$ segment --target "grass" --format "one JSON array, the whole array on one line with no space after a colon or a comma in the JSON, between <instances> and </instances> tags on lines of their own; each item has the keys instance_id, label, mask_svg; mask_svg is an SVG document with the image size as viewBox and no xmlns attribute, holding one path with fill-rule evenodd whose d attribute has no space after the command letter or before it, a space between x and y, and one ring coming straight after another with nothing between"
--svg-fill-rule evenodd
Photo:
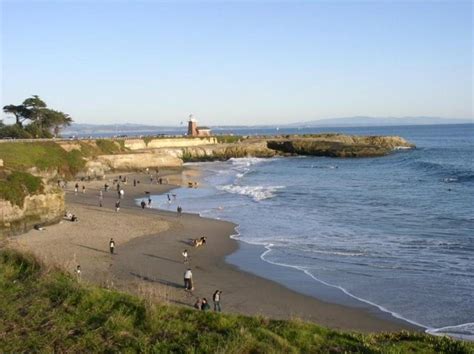
<instances>
[{"instance_id":1,"label":"grass","mask_svg":"<svg viewBox=\"0 0 474 354\"><path fill-rule=\"evenodd\" d=\"M0 159L2 159L5 167L11 170L27 171L30 168L35 167L43 171L56 171L66 178L72 177L85 168L86 158L91 158L103 154L111 154L128 151L124 146L122 141L117 141L102 139L98 139L94 143L80 141L72 142L81 148L68 151L64 150L60 145L55 142L12 142L0 144Z\"/></svg>"},{"instance_id":2,"label":"grass","mask_svg":"<svg viewBox=\"0 0 474 354\"><path fill-rule=\"evenodd\" d=\"M17 170L24 171L31 167L35 167L41 170L57 170L61 175L68 176L73 176L81 170L85 165L85 161L81 152L77 150L72 150L71 152L67 152L54 142L46 142L16 143L4 143L0 144L0 158L4 161L4 165L11 170Z\"/></svg>"},{"instance_id":3,"label":"grass","mask_svg":"<svg viewBox=\"0 0 474 354\"><path fill-rule=\"evenodd\" d=\"M367 335L339 332L301 321L280 321L263 318L204 312L173 306L149 303L139 298L119 292L80 283L73 277L53 269L48 270L31 256L4 249L0 254L0 352L123 352L190 353L460 353L472 353L474 349L472 344L441 337L435 337L419 333L404 332L385 334Z\"/></svg>"},{"instance_id":4,"label":"grass","mask_svg":"<svg viewBox=\"0 0 474 354\"><path fill-rule=\"evenodd\" d=\"M0 198L9 201L14 205L21 207L23 207L25 197L29 195L37 194L42 192L44 187L40 177L36 177L26 172L15 171L0 177Z\"/></svg>"}]
</instances>

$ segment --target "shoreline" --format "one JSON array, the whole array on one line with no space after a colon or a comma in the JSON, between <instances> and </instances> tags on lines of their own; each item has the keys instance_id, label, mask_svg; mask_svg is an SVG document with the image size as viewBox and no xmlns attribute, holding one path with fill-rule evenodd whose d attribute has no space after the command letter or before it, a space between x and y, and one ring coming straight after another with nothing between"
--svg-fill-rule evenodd
<instances>
[{"instance_id":1,"label":"shoreline","mask_svg":"<svg viewBox=\"0 0 474 354\"><path fill-rule=\"evenodd\" d=\"M70 248L80 253L84 279L90 281L149 296L162 301L192 307L196 296L211 298L214 290L219 289L224 291L222 301L223 311L249 315L258 315L279 319L302 319L333 328L366 332L393 331L404 329L422 330L406 322L392 318L384 318L366 309L349 307L323 301L295 291L273 281L245 271L227 262L227 258L240 248L239 242L229 236L236 234L235 224L215 219L203 218L198 215L184 212L179 219L174 212L151 209L142 210L134 201L145 196L145 191L158 195L183 185L183 170L169 170L171 184L164 185L151 185L145 181L136 188L130 186L132 176L147 177L142 174L129 174L129 184L119 214L109 208L116 197L104 196L104 208L97 207L98 189L104 182L98 181L79 183L88 185L86 194L76 196L71 191L67 191L67 205L97 218L97 222L105 224L105 228L97 233L79 218L80 222L76 224L67 222L48 227L42 234L34 230L13 239L20 246L41 255L55 254L64 268L72 272ZM196 291L191 294L183 290L182 275L186 266L182 263L181 251L186 247L190 253L192 267L196 283ZM63 238L63 233L69 233L73 226L80 230L74 235L85 239L82 248ZM187 243L189 239L203 234L208 238L208 245L195 250ZM119 235L116 255L109 256L107 244L110 234ZM65 246L66 250L56 248ZM49 262L56 263L50 257ZM63 262L69 259L69 265ZM108 227L113 232L106 232ZM59 239L64 244L58 245Z\"/></svg>"}]
</instances>

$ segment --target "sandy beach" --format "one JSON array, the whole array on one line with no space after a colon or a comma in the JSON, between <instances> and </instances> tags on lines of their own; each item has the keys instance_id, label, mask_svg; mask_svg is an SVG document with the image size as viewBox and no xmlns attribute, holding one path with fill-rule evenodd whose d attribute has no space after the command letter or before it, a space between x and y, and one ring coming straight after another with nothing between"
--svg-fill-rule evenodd
<instances>
[{"instance_id":1,"label":"sandy beach","mask_svg":"<svg viewBox=\"0 0 474 354\"><path fill-rule=\"evenodd\" d=\"M375 311L329 303L293 291L277 283L243 271L225 262L225 257L236 251L240 243L228 236L235 234L235 225L229 222L205 218L184 212L180 217L174 212L161 211L137 206L135 200L147 196L146 192L153 194L165 193L161 198L167 198L166 191L196 179L198 172L186 169L182 171L172 170L159 172L166 180L166 184L151 183L148 174L128 174L128 183L123 186L125 193L119 213L114 210L117 197L116 187L112 181L118 174L107 178L111 190L103 193L103 207L99 207L99 191L106 181L79 182L80 188L87 187L85 192L74 193L74 183L70 182L66 191L67 209L78 216L80 222L63 221L56 225L49 226L43 231L32 230L24 235L12 238L10 246L33 252L48 264L59 266L72 273L79 263L82 270L81 281L98 283L150 297L157 301L192 307L197 297L205 297L211 302L213 292L218 289L223 291L221 304L224 312L257 315L280 319L301 319L315 322L332 328L368 332L390 331L404 329L417 330L413 326ZM188 250L190 258L189 265L193 272L195 289L192 293L184 290L183 275L188 265L184 263L181 253L184 249ZM190 239L207 236L207 245L196 249L190 243ZM111 255L108 248L109 240L113 237L116 243L116 254ZM141 181L133 187L133 179Z\"/></svg>"}]
</instances>

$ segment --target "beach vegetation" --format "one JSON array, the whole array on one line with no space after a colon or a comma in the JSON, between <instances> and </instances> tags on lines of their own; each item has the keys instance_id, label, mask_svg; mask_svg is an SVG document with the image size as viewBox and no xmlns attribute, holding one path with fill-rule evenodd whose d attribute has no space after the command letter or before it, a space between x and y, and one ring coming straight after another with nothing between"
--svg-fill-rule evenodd
<instances>
[{"instance_id":1,"label":"beach vegetation","mask_svg":"<svg viewBox=\"0 0 474 354\"><path fill-rule=\"evenodd\" d=\"M238 135L217 135L213 137L215 137L218 143L227 143L225 144L233 143L237 143L243 140L244 139L242 136Z\"/></svg>"},{"instance_id":2,"label":"beach vegetation","mask_svg":"<svg viewBox=\"0 0 474 354\"><path fill-rule=\"evenodd\" d=\"M56 171L62 175L69 177L73 176L81 170L85 165L85 161L81 152L77 150L66 151L54 142L14 142L10 143L4 143L0 144L0 157L3 161L5 167L11 170L25 171L31 168L36 168L40 170Z\"/></svg>"},{"instance_id":3,"label":"beach vegetation","mask_svg":"<svg viewBox=\"0 0 474 354\"><path fill-rule=\"evenodd\" d=\"M107 139L99 139L95 141L97 146L101 151L102 153L107 154L112 154L120 152L122 150L121 145L117 142L113 140Z\"/></svg>"},{"instance_id":4,"label":"beach vegetation","mask_svg":"<svg viewBox=\"0 0 474 354\"><path fill-rule=\"evenodd\" d=\"M23 207L25 197L29 195L37 194L42 192L44 187L41 178L37 177L25 172L15 171L10 173L4 172L0 175L0 199L6 200L19 207Z\"/></svg>"},{"instance_id":5,"label":"beach vegetation","mask_svg":"<svg viewBox=\"0 0 474 354\"><path fill-rule=\"evenodd\" d=\"M30 255L4 249L0 253L0 352L105 352L208 353L450 353L463 354L472 353L474 349L472 344L444 337L436 337L421 333L400 332L396 333L364 334L337 331L299 320L285 321L265 318L197 311L183 307L155 303L124 293L87 284L57 269L47 268Z\"/></svg>"}]
</instances>

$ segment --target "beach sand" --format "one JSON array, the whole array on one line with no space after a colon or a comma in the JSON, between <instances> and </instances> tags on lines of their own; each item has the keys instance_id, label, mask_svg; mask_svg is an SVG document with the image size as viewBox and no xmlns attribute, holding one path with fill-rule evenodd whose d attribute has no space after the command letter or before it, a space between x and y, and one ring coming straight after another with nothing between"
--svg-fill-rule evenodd
<instances>
[{"instance_id":1,"label":"beach sand","mask_svg":"<svg viewBox=\"0 0 474 354\"><path fill-rule=\"evenodd\" d=\"M311 321L331 328L367 332L391 331L404 329L415 330L420 329L377 311L351 307L320 301L316 298L300 294L277 283L243 271L225 262L225 257L238 249L240 243L228 236L235 234L235 225L229 222L205 218L184 212L179 218L175 212L159 211L137 206L135 200L146 196L146 192L153 194L165 193L178 185L187 185L188 181L198 178L198 170L179 170L160 171L160 176L166 176L168 184L151 184L148 176L144 174L128 174L128 183L124 186L125 196L121 203L121 211L115 212L114 205L118 195L111 180L118 175L109 176L110 191L103 194L103 207L99 207L99 190L106 181L79 182L80 187L86 185L86 193L73 194L74 183L70 183L66 193L67 209L78 216L79 222L75 223L66 221L48 227L43 231L34 230L11 239L10 246L33 252L48 264L59 266L72 273L79 263L82 270L81 281L88 281L138 294L156 301L192 307L197 297L206 297L212 305L212 293L218 289L223 291L221 303L224 312L263 316L278 319L299 319ZM184 290L182 276L189 265L183 263L182 252L184 248L188 250L195 288L192 293ZM196 249L190 243L190 239L207 236L207 244ZM116 254L110 256L108 245L112 236L116 243ZM141 181L135 188L133 178Z\"/></svg>"}]
</instances>

